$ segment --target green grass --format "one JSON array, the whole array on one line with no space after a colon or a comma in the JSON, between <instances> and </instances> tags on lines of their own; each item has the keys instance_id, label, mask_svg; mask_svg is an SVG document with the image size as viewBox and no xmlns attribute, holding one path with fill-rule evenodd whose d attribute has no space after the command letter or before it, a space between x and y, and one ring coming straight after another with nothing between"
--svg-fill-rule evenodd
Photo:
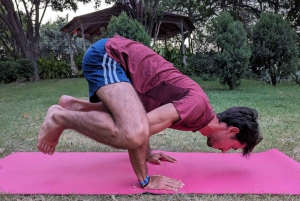
<instances>
[{"instance_id":1,"label":"green grass","mask_svg":"<svg viewBox=\"0 0 300 201\"><path fill-rule=\"evenodd\" d=\"M238 90L231 91L221 85L217 82L209 81L204 82L195 78L208 95L215 111L220 112L232 106L247 106L257 109L260 115L259 121L264 140L256 147L255 152L261 152L275 147L300 163L300 103L300 87L292 84L283 84L273 87L262 82L247 80L243 80L241 85ZM81 98L87 98L87 84L85 79L76 79L44 80L34 83L15 83L7 85L0 85L0 158L7 156L13 152L24 151L37 151L36 146L36 140L41 124L49 106L57 103L58 99L61 95L66 94ZM127 200L227 200L300 200L300 196L256 195L179 195L145 195L123 196L79 196L75 195L67 196L57 196L35 195L31 196L13 195L0 195L0 200ZM168 129L151 138L152 148L169 151L188 152L218 152L206 146L205 139L198 133L187 133ZM57 151L67 152L90 151L120 151L104 145L102 145L71 131L65 131L60 140Z\"/></svg>"}]
</instances>

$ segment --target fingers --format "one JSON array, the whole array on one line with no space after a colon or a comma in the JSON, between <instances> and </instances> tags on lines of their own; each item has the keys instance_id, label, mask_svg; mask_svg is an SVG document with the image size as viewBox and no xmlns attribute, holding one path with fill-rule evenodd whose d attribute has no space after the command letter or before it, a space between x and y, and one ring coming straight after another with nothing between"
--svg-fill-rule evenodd
<instances>
[{"instance_id":1,"label":"fingers","mask_svg":"<svg viewBox=\"0 0 300 201\"><path fill-rule=\"evenodd\" d=\"M177 180L167 177L159 175L154 175L150 177L150 181L148 185L144 188L147 189L165 190L172 190L176 191L184 186L184 183L178 180Z\"/></svg>"},{"instance_id":2,"label":"fingers","mask_svg":"<svg viewBox=\"0 0 300 201\"><path fill-rule=\"evenodd\" d=\"M155 158L152 158L148 160L148 162L159 165L161 164L161 161L159 159Z\"/></svg>"},{"instance_id":3,"label":"fingers","mask_svg":"<svg viewBox=\"0 0 300 201\"><path fill-rule=\"evenodd\" d=\"M177 159L170 156L163 154L165 153L160 153L160 160L161 160L174 163L177 162Z\"/></svg>"},{"instance_id":4,"label":"fingers","mask_svg":"<svg viewBox=\"0 0 300 201\"><path fill-rule=\"evenodd\" d=\"M155 153L151 154L148 156L146 161L152 163L159 165L163 163L160 161L165 161L174 163L177 162L177 159L170 156L166 155L162 152L160 153Z\"/></svg>"}]
</instances>

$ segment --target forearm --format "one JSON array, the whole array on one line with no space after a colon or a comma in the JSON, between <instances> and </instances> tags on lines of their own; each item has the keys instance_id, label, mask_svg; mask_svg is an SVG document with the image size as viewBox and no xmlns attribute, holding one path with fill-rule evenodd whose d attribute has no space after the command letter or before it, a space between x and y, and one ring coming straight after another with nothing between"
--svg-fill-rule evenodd
<instances>
[{"instance_id":1,"label":"forearm","mask_svg":"<svg viewBox=\"0 0 300 201\"><path fill-rule=\"evenodd\" d=\"M132 149L128 150L130 161L134 170L135 174L136 174L139 181L144 181L148 173L147 170L146 158L148 149L148 140L146 143L139 147L135 149Z\"/></svg>"},{"instance_id":2,"label":"forearm","mask_svg":"<svg viewBox=\"0 0 300 201\"><path fill-rule=\"evenodd\" d=\"M150 140L148 140L148 143L146 151L146 157L151 153Z\"/></svg>"},{"instance_id":3,"label":"forearm","mask_svg":"<svg viewBox=\"0 0 300 201\"><path fill-rule=\"evenodd\" d=\"M149 122L149 132L150 136L159 132L172 125L172 123L178 121L180 117L179 116L177 111L172 103L171 103L164 105L152 111L147 114ZM150 154L151 150L150 147L149 138L148 138L143 145L135 149L128 150L131 163L135 173L137 176L139 181L144 181L148 173L147 170L146 157Z\"/></svg>"}]
</instances>

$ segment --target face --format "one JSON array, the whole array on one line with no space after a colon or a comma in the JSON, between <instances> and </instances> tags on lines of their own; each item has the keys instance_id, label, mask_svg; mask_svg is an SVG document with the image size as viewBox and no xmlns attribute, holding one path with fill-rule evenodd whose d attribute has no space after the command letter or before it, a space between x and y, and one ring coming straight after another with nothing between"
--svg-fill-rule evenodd
<instances>
[{"instance_id":1,"label":"face","mask_svg":"<svg viewBox=\"0 0 300 201\"><path fill-rule=\"evenodd\" d=\"M227 131L225 134L225 132L215 133L210 136L211 137L207 137L207 145L210 147L221 150L223 152L221 153L226 153L228 150L233 149L235 150L244 148L246 146L245 144L241 144L235 137L236 136L229 133L231 132Z\"/></svg>"}]
</instances>

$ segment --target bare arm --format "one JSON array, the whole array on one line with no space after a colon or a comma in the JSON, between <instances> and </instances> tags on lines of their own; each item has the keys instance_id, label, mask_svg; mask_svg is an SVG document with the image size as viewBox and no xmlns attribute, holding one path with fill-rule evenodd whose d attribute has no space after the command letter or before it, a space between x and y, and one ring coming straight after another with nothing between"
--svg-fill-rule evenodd
<instances>
[{"instance_id":1,"label":"bare arm","mask_svg":"<svg viewBox=\"0 0 300 201\"><path fill-rule=\"evenodd\" d=\"M176 109L173 104L174 103L168 103L152 111L147 114L149 122L150 136L155 134L171 126L172 124L180 119L180 117Z\"/></svg>"},{"instance_id":2,"label":"bare arm","mask_svg":"<svg viewBox=\"0 0 300 201\"><path fill-rule=\"evenodd\" d=\"M159 132L167 128L180 119L179 115L176 109L172 103L170 103L157 108L147 114L149 122L150 136ZM149 139L141 146L136 149L132 150L128 150L132 166L135 172L138 177L139 181L143 181L146 177L147 173L147 167L145 158L150 152ZM151 175L149 184L144 188L149 189L157 189L172 190L180 188L184 185L182 182L163 176L155 175Z\"/></svg>"},{"instance_id":3,"label":"bare arm","mask_svg":"<svg viewBox=\"0 0 300 201\"><path fill-rule=\"evenodd\" d=\"M150 131L150 135L153 135L169 127L175 122L179 120L180 118L177 111L172 103L163 106L162 107L152 111L147 114L149 121L150 127L149 125ZM171 162L173 163L178 161L174 158L170 156L166 155L162 152L158 153L153 153L151 154L150 142L149 141L146 156L146 161L152 163L160 165L163 161Z\"/></svg>"}]
</instances>

